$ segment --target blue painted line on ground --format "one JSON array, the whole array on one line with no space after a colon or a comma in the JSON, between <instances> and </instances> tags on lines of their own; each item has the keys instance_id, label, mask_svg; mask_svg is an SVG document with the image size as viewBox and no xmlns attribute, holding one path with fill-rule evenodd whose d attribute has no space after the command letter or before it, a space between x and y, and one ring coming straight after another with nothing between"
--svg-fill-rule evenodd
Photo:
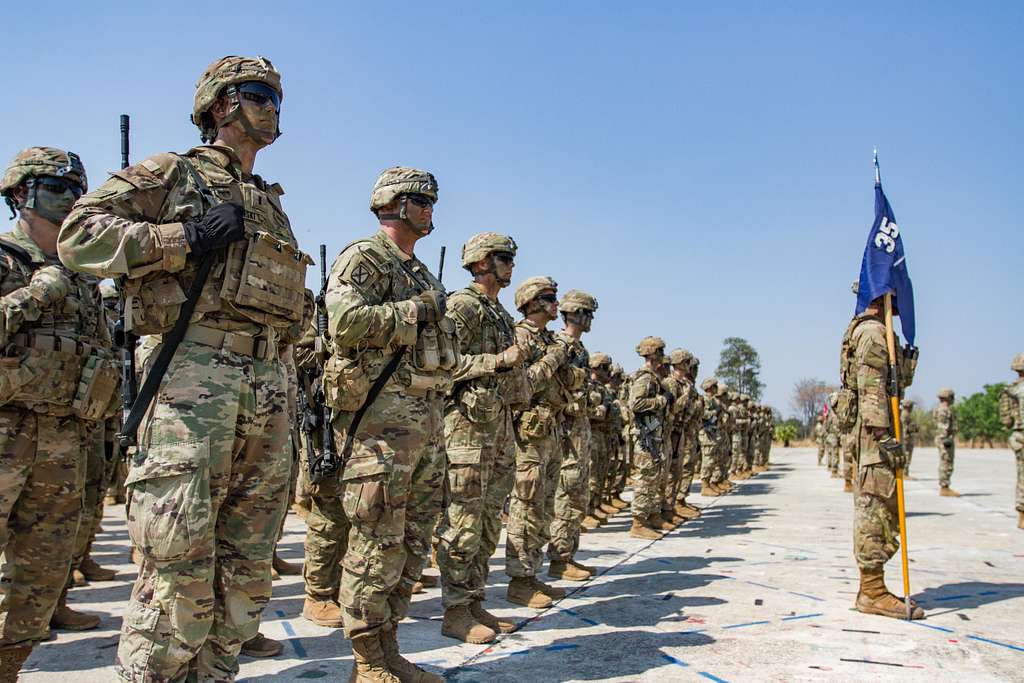
<instances>
[{"instance_id":1,"label":"blue painted line on ground","mask_svg":"<svg viewBox=\"0 0 1024 683\"><path fill-rule=\"evenodd\" d=\"M673 656L664 653L660 653L662 657L669 662L683 667L690 667L687 663Z\"/></svg>"},{"instance_id":2,"label":"blue painted line on ground","mask_svg":"<svg viewBox=\"0 0 1024 683\"><path fill-rule=\"evenodd\" d=\"M282 620L281 624L284 631L289 637L289 642L295 651L296 655L303 659L307 658L307 654L302 644L290 622L285 619L285 613L277 609L276 613Z\"/></svg>"},{"instance_id":3,"label":"blue painted line on ground","mask_svg":"<svg viewBox=\"0 0 1024 683\"><path fill-rule=\"evenodd\" d=\"M781 590L777 587L766 584L756 582L747 580L742 581L747 584L774 590Z\"/></svg>"},{"instance_id":4,"label":"blue painted line on ground","mask_svg":"<svg viewBox=\"0 0 1024 683\"><path fill-rule=\"evenodd\" d=\"M577 644L555 644L555 645L546 646L545 650L550 651L560 651L564 650L575 649L579 647Z\"/></svg>"},{"instance_id":5,"label":"blue painted line on ground","mask_svg":"<svg viewBox=\"0 0 1024 683\"><path fill-rule=\"evenodd\" d=\"M953 600L961 599L971 597L970 595L964 594L963 595L945 596L946 597L935 598L933 602L939 602Z\"/></svg>"},{"instance_id":6,"label":"blue painted line on ground","mask_svg":"<svg viewBox=\"0 0 1024 683\"><path fill-rule=\"evenodd\" d=\"M825 600L820 597L798 592L788 591L790 594L810 599L821 602Z\"/></svg>"},{"instance_id":7,"label":"blue painted line on ground","mask_svg":"<svg viewBox=\"0 0 1024 683\"><path fill-rule=\"evenodd\" d=\"M968 635L967 638L970 639L1000 646L1020 652L1024 652L1024 647L1022 647L986 638L980 636Z\"/></svg>"},{"instance_id":8,"label":"blue painted line on ground","mask_svg":"<svg viewBox=\"0 0 1024 683\"><path fill-rule=\"evenodd\" d=\"M696 672L703 677L708 679L717 683L728 683L728 681L713 675L707 672L701 671Z\"/></svg>"},{"instance_id":9,"label":"blue painted line on ground","mask_svg":"<svg viewBox=\"0 0 1024 683\"><path fill-rule=\"evenodd\" d=\"M760 625L772 623L768 620L763 620L761 621L756 621L723 626L722 629L731 629L745 627L755 625Z\"/></svg>"},{"instance_id":10,"label":"blue painted line on ground","mask_svg":"<svg viewBox=\"0 0 1024 683\"><path fill-rule=\"evenodd\" d=\"M911 621L910 623L920 626L948 633L953 633L956 632L952 629L945 627L923 623L916 621Z\"/></svg>"},{"instance_id":11,"label":"blue painted line on ground","mask_svg":"<svg viewBox=\"0 0 1024 683\"><path fill-rule=\"evenodd\" d=\"M596 621L588 618L581 615L577 612L573 610L569 609L562 609L563 612L570 615L575 617L581 621L590 625L595 626L602 626L601 622Z\"/></svg>"},{"instance_id":12,"label":"blue painted line on ground","mask_svg":"<svg viewBox=\"0 0 1024 683\"><path fill-rule=\"evenodd\" d=\"M796 615L782 618L782 621L788 621L805 619L823 616L824 613L810 613L812 614Z\"/></svg>"}]
</instances>

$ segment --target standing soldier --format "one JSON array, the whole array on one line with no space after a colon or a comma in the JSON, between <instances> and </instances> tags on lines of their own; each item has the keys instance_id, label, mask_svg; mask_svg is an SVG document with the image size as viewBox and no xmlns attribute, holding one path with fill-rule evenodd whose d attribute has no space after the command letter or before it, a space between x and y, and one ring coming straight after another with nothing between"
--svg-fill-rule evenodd
<instances>
[{"instance_id":1,"label":"standing soldier","mask_svg":"<svg viewBox=\"0 0 1024 683\"><path fill-rule=\"evenodd\" d=\"M912 457L916 444L916 436L918 432L918 428L913 418L914 401L908 398L902 401L900 415L902 444L905 452L907 461L904 473L904 479L914 479L909 472L912 461Z\"/></svg>"},{"instance_id":2,"label":"standing soldier","mask_svg":"<svg viewBox=\"0 0 1024 683\"><path fill-rule=\"evenodd\" d=\"M699 435L705 410L705 401L697 390L695 383L699 366L699 360L691 354L689 365L686 371L685 381L691 389L690 393L692 404L691 415L684 425L684 436L686 443L684 450L675 508L677 515L686 518L695 518L700 516L700 509L686 501L694 478L700 474L702 455L699 439Z\"/></svg>"},{"instance_id":3,"label":"standing soldier","mask_svg":"<svg viewBox=\"0 0 1024 683\"><path fill-rule=\"evenodd\" d=\"M614 418L615 409L613 392L609 385L610 379L611 357L604 353L598 352L590 355L589 365L591 370L590 385L591 396L589 414L592 435L591 454L591 466L588 487L588 515L582 523L582 528L591 529L596 528L600 522L617 513L618 509L605 496L605 486L616 450L617 435L613 434L612 430L617 428Z\"/></svg>"},{"instance_id":4,"label":"standing soldier","mask_svg":"<svg viewBox=\"0 0 1024 683\"><path fill-rule=\"evenodd\" d=\"M620 430L615 468L612 472L613 476L609 477L612 504L619 509L625 509L631 505L621 497L626 487L633 458L632 441L631 433L633 414L627 407L631 377L625 374L621 365L613 362L611 371L612 383L612 388L616 393L616 403Z\"/></svg>"},{"instance_id":5,"label":"standing soldier","mask_svg":"<svg viewBox=\"0 0 1024 683\"><path fill-rule=\"evenodd\" d=\"M539 276L526 279L516 290L514 299L516 307L525 318L515 325L516 342L524 351L531 396L525 408L515 415L516 443L516 461L515 478L509 510L506 546L506 572L511 578L507 591L507 599L516 604L538 609L549 607L554 599L565 597L565 590L544 583L537 578L543 559L543 551L549 540L562 456L562 418L569 391L582 386L583 376L572 372L579 369L570 364L568 344L554 335L546 326L558 317L557 283L549 277Z\"/></svg>"},{"instance_id":6,"label":"standing soldier","mask_svg":"<svg viewBox=\"0 0 1024 683\"><path fill-rule=\"evenodd\" d=\"M633 442L633 455L632 472L634 491L632 506L633 521L630 533L631 537L652 540L662 537L659 532L673 529L675 525L661 517L660 502L663 492L659 487L662 460L665 456L663 442L665 418L669 402L662 389L658 369L664 358L664 341L657 337L644 337L635 348L644 361L644 365L631 377L628 408L633 416L632 438Z\"/></svg>"},{"instance_id":7,"label":"standing soldier","mask_svg":"<svg viewBox=\"0 0 1024 683\"><path fill-rule=\"evenodd\" d=\"M124 615L116 670L123 681L178 680L191 673L202 680L234 680L240 647L251 639L268 655L280 650L280 644L258 637L259 614L271 596L271 558L285 506L291 465L286 377L279 353L300 335L305 271L310 259L299 250L280 200L283 190L252 173L258 152L277 140L282 90L279 72L267 59L227 56L211 64L197 82L192 118L205 143L184 154L159 154L115 173L102 187L80 199L60 231L60 258L74 270L119 279L126 315L137 335L155 335L146 374L159 385L141 389L134 413L149 407L138 430L126 426L128 439L140 435L126 482L130 489L129 536L145 558Z\"/></svg>"},{"instance_id":8,"label":"standing soldier","mask_svg":"<svg viewBox=\"0 0 1024 683\"><path fill-rule=\"evenodd\" d=\"M705 394L704 399L704 412L701 418L698 440L701 450L701 495L707 497L718 497L727 491L721 484L721 478L719 465L722 438L721 427L721 422L723 418L724 408L717 396L718 386L717 381L714 377L703 380L701 387Z\"/></svg>"},{"instance_id":9,"label":"standing soldier","mask_svg":"<svg viewBox=\"0 0 1024 683\"><path fill-rule=\"evenodd\" d=\"M825 417L823 414L819 414L816 420L814 431L814 439L817 445L817 461L818 465L827 464L827 462L822 459L825 453Z\"/></svg>"},{"instance_id":10,"label":"standing soldier","mask_svg":"<svg viewBox=\"0 0 1024 683\"><path fill-rule=\"evenodd\" d=\"M840 427L836 411L838 392L831 392L828 397L829 409L825 421L825 439L826 459L831 479L840 478L839 466L840 460L839 444L840 436Z\"/></svg>"},{"instance_id":11,"label":"standing soldier","mask_svg":"<svg viewBox=\"0 0 1024 683\"><path fill-rule=\"evenodd\" d=\"M454 386L446 401L444 422L450 501L437 531L437 553L444 611L442 634L470 643L490 643L498 634L514 631L515 624L497 618L483 608L488 562L500 539L502 506L512 487L515 459L512 407L528 400L527 379L521 365L522 350L515 344L514 320L499 301L498 293L511 282L517 246L513 238L489 231L471 236L462 249L461 264L472 276L472 283L448 297L447 317L455 324L463 363L453 377Z\"/></svg>"},{"instance_id":12,"label":"standing soldier","mask_svg":"<svg viewBox=\"0 0 1024 683\"><path fill-rule=\"evenodd\" d=\"M373 186L369 207L379 221L380 231L345 247L332 266L326 296L332 352L325 367L325 396L335 413L333 427L344 468L339 478L345 516L352 525L343 562L341 604L346 637L350 639L355 662L352 681L438 681L442 678L424 671L399 655L396 630L408 610L414 586L429 558L431 532L441 510L444 461L443 403L459 358L453 321L444 317L446 306L443 285L413 253L416 242L433 232L432 211L439 191L433 174L406 166L383 170Z\"/></svg>"},{"instance_id":13,"label":"standing soldier","mask_svg":"<svg viewBox=\"0 0 1024 683\"><path fill-rule=\"evenodd\" d=\"M97 279L72 273L57 259L57 232L76 199L87 189L87 176L77 154L47 147L32 147L19 152L0 179L0 191L17 220L13 230L0 236L0 345L3 369L0 375L0 545L4 558L0 604L0 682L13 682L35 643L45 639L68 578L81 512L87 460L103 445L95 439L105 417L116 409L117 373ZM100 623L96 616L75 613L62 605L65 618L88 629Z\"/></svg>"},{"instance_id":14,"label":"standing soldier","mask_svg":"<svg viewBox=\"0 0 1024 683\"><path fill-rule=\"evenodd\" d=\"M1004 388L1000 395L999 408L1000 420L1005 427L1010 430L1009 444L1015 455L1016 461L1016 488L1015 503L1018 514L1018 528L1024 529L1024 352L1014 357L1011 364L1011 369L1017 373L1017 379L1011 384Z\"/></svg>"},{"instance_id":15,"label":"standing soldier","mask_svg":"<svg viewBox=\"0 0 1024 683\"><path fill-rule=\"evenodd\" d=\"M695 415L701 407L697 393L690 378L693 356L689 351L680 348L672 351L668 358L672 373L662 380L662 389L673 396L666 432L667 442L668 465L661 502L661 517L677 525L688 519L696 517L699 513L678 502L679 495L686 496L681 486L685 483L687 491L692 480L692 444L690 434Z\"/></svg>"},{"instance_id":16,"label":"standing soldier","mask_svg":"<svg viewBox=\"0 0 1024 683\"><path fill-rule=\"evenodd\" d=\"M590 331L594 315L598 307L596 298L585 292L573 289L565 293L558 306L565 326L556 336L568 346L573 371L578 377L578 386L571 391L565 409L566 429L563 435L562 459L555 497L554 512L548 548L549 567L548 575L554 578L575 581L584 581L596 574L596 570L576 562L573 557L578 548L582 522L587 513L591 442L590 409L589 354L582 342L582 335Z\"/></svg>"},{"instance_id":17,"label":"standing soldier","mask_svg":"<svg viewBox=\"0 0 1024 683\"><path fill-rule=\"evenodd\" d=\"M882 316L883 299L879 297L851 321L842 339L840 374L844 395L838 403L845 406L852 397L856 409L843 412L843 419L855 419L854 428L858 438L854 528L854 554L860 570L860 585L855 605L858 611L900 619L905 618L905 603L887 590L884 579L884 565L898 550L898 518L895 471L904 467L905 459L901 445L893 436L887 388L890 384L886 329ZM900 390L912 383L913 363L904 354L898 370ZM913 619L923 619L924 611L911 601Z\"/></svg>"},{"instance_id":18,"label":"standing soldier","mask_svg":"<svg viewBox=\"0 0 1024 683\"><path fill-rule=\"evenodd\" d=\"M954 467L955 445L955 440L958 430L957 419L953 410L954 392L951 388L941 388L938 394L939 403L933 411L933 417L936 427L935 443L939 454L939 468L938 475L940 488L939 495L947 497L960 497L959 493L950 488L950 482Z\"/></svg>"}]
</instances>

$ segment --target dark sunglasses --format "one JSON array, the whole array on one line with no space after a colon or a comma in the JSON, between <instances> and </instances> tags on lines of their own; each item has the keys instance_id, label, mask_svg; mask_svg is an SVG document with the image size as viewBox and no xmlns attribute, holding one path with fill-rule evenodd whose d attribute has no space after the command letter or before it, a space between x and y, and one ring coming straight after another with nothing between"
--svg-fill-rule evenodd
<instances>
[{"instance_id":1,"label":"dark sunglasses","mask_svg":"<svg viewBox=\"0 0 1024 683\"><path fill-rule=\"evenodd\" d=\"M494 252L493 255L494 259L506 265L510 265L514 263L514 255L509 252Z\"/></svg>"},{"instance_id":2,"label":"dark sunglasses","mask_svg":"<svg viewBox=\"0 0 1024 683\"><path fill-rule=\"evenodd\" d=\"M557 296L554 294L542 294L538 296L537 295L536 299L541 302L548 303L557 303Z\"/></svg>"},{"instance_id":3,"label":"dark sunglasses","mask_svg":"<svg viewBox=\"0 0 1024 683\"><path fill-rule=\"evenodd\" d=\"M281 102L281 97L279 93L265 83L259 82L245 82L237 86L237 90L241 98L253 103L259 107L264 107L268 102L273 104L276 113L280 114Z\"/></svg>"},{"instance_id":4,"label":"dark sunglasses","mask_svg":"<svg viewBox=\"0 0 1024 683\"><path fill-rule=\"evenodd\" d=\"M83 188L77 183L68 179L49 176L44 176L35 178L35 185L55 194L62 194L70 190L77 200L84 192Z\"/></svg>"},{"instance_id":5,"label":"dark sunglasses","mask_svg":"<svg viewBox=\"0 0 1024 683\"><path fill-rule=\"evenodd\" d=\"M422 194L405 194L406 199L421 208L433 207L434 201L429 196Z\"/></svg>"}]
</instances>

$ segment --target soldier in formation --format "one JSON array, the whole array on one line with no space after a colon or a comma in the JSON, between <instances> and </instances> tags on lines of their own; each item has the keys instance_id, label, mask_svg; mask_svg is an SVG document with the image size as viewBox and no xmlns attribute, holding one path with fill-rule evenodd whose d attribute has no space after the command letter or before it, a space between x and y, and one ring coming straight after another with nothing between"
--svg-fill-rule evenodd
<instances>
[{"instance_id":1,"label":"soldier in formation","mask_svg":"<svg viewBox=\"0 0 1024 683\"><path fill-rule=\"evenodd\" d=\"M902 442L906 456L906 467L904 471L904 479L914 479L909 472L912 461L912 457L916 444L916 438L918 431L917 425L913 418L914 402L908 398L901 402L900 418L901 428L901 436Z\"/></svg>"},{"instance_id":2,"label":"soldier in formation","mask_svg":"<svg viewBox=\"0 0 1024 683\"><path fill-rule=\"evenodd\" d=\"M1024 529L1024 352L1015 356L1011 363L1011 370L1017 374L1017 378L1001 392L999 400L999 413L1002 424L1010 431L1009 444L1015 455L1016 466L1015 506L1018 513L1018 528Z\"/></svg>"},{"instance_id":3,"label":"soldier in formation","mask_svg":"<svg viewBox=\"0 0 1024 683\"><path fill-rule=\"evenodd\" d=\"M824 460L825 450L825 414L820 414L816 417L813 433L813 437L817 447L817 465L827 464L827 460Z\"/></svg>"},{"instance_id":4,"label":"soldier in formation","mask_svg":"<svg viewBox=\"0 0 1024 683\"><path fill-rule=\"evenodd\" d=\"M954 467L955 445L955 438L958 431L956 416L953 410L954 392L949 388L941 388L938 394L939 403L933 411L933 418L936 428L935 442L939 455L939 461L938 474L940 490L940 496L959 497L959 493L949 487Z\"/></svg>"}]
</instances>

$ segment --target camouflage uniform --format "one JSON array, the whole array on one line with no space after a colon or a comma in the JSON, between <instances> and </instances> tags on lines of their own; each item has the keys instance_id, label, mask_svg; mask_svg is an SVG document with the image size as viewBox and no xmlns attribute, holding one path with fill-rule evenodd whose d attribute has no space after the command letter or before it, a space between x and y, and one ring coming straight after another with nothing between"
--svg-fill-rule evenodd
<instances>
[{"instance_id":1,"label":"camouflage uniform","mask_svg":"<svg viewBox=\"0 0 1024 683\"><path fill-rule=\"evenodd\" d=\"M490 299L475 282L449 296L447 316L455 323L464 364L453 377L454 387L446 402L445 427L450 502L438 530L438 565L441 571L442 603L445 609L484 600L489 560L499 542L502 509L512 487L516 459L511 407L526 399L528 391L524 371L520 368L498 370L502 353L514 343L514 320L497 299ZM508 249L514 256L515 248L513 241Z\"/></svg>"},{"instance_id":2,"label":"camouflage uniform","mask_svg":"<svg viewBox=\"0 0 1024 683\"><path fill-rule=\"evenodd\" d=\"M160 154L114 174L101 188L81 198L61 229L59 256L71 269L119 279L136 334L159 336L171 330L203 259L214 263L191 320L139 431L139 443L126 482L130 489L129 536L145 557L123 620L117 658L117 673L125 681L180 680L192 669L201 680L232 681L238 672L237 655L243 643L257 634L259 616L271 593L271 558L285 507L291 466L287 382L278 351L299 336L306 256L300 252L280 201L283 190L244 170L234 149L216 144L195 147L184 155ZM235 86L254 81L280 93L280 77L268 60L228 57L211 64L198 83L193 118L206 140L213 138L207 112L219 94L231 91L231 116L248 121ZM244 238L223 248L212 246L198 257L191 243L216 244L196 238L206 216L241 216L244 209Z\"/></svg>"},{"instance_id":3,"label":"camouflage uniform","mask_svg":"<svg viewBox=\"0 0 1024 683\"><path fill-rule=\"evenodd\" d=\"M702 451L699 440L699 436L705 411L705 398L699 394L691 379L690 383L692 388L691 399L693 403L692 414L689 420L684 423L684 434L685 442L679 484L677 494L677 500L687 506L686 501L694 478L700 475L702 464Z\"/></svg>"},{"instance_id":4,"label":"camouflage uniform","mask_svg":"<svg viewBox=\"0 0 1024 683\"><path fill-rule=\"evenodd\" d=\"M662 464L665 453L663 442L667 407L668 403L661 386L661 379L656 372L644 365L632 375L630 386L628 408L632 414L632 433L633 455L632 472L634 492L632 511L634 519L645 521L654 516L660 516L662 491L659 487ZM656 348L664 349L664 342L657 338L646 338L636 349L645 358Z\"/></svg>"},{"instance_id":5,"label":"camouflage uniform","mask_svg":"<svg viewBox=\"0 0 1024 683\"><path fill-rule=\"evenodd\" d=\"M833 478L839 478L839 474L840 454L839 450L840 440L840 429L833 405L826 416L825 423L825 439L826 461L829 469Z\"/></svg>"},{"instance_id":6,"label":"camouflage uniform","mask_svg":"<svg viewBox=\"0 0 1024 683\"><path fill-rule=\"evenodd\" d=\"M724 437L722 424L726 414L724 406L718 396L708 393L712 387L717 387L716 381L710 378L702 382L702 389L706 392L703 398L704 412L701 417L698 438L702 456L701 473L702 484L709 484L713 487L717 486L723 480L722 471L720 467L722 446Z\"/></svg>"},{"instance_id":7,"label":"camouflage uniform","mask_svg":"<svg viewBox=\"0 0 1024 683\"><path fill-rule=\"evenodd\" d=\"M117 370L97 279L72 273L52 254L46 254L22 228L30 225L22 210L28 209L55 226L88 184L83 167L75 154L38 146L21 151L4 173L0 189L12 210L23 212L15 228L0 237L0 494L0 547L4 557L0 603L0 676L12 681L34 643L48 636L50 620L65 587L82 511L86 461L97 449L102 463L102 420L117 410ZM14 199L17 188L26 188L25 200Z\"/></svg>"},{"instance_id":8,"label":"camouflage uniform","mask_svg":"<svg viewBox=\"0 0 1024 683\"><path fill-rule=\"evenodd\" d=\"M609 479L609 489L611 497L621 499L621 495L625 489L633 460L633 449L631 433L633 416L631 411L627 408L631 377L624 374L620 365L613 364L613 378L617 369L618 383L615 405L617 409L619 433L614 467L610 468Z\"/></svg>"},{"instance_id":9,"label":"camouflage uniform","mask_svg":"<svg viewBox=\"0 0 1024 683\"><path fill-rule=\"evenodd\" d=\"M663 492L661 503L662 516L671 520L676 514L676 502L680 497L684 500L692 480L695 463L693 435L698 413L702 413L702 405L692 382L688 376L679 376L674 372L661 381L663 390L672 396L672 403L668 413L666 434L668 461L667 475L663 483ZM676 348L668 359L672 365L689 367L693 355Z\"/></svg>"},{"instance_id":10,"label":"camouflage uniform","mask_svg":"<svg viewBox=\"0 0 1024 683\"><path fill-rule=\"evenodd\" d=\"M1004 388L1000 395L999 404L1000 421L1010 432L1008 443L1015 455L1016 461L1016 468L1015 507L1019 514L1018 528L1024 528L1024 354L1018 354L1013 360L1010 368L1019 373L1018 379Z\"/></svg>"},{"instance_id":11,"label":"camouflage uniform","mask_svg":"<svg viewBox=\"0 0 1024 683\"><path fill-rule=\"evenodd\" d=\"M952 408L953 392L948 389L942 389L939 394L940 398L948 397L950 404L940 401L933 412L933 417L936 427L935 444L938 450L939 458L938 475L940 489L949 489L950 481L954 467L955 445L955 438L958 431L956 416Z\"/></svg>"},{"instance_id":12,"label":"camouflage uniform","mask_svg":"<svg viewBox=\"0 0 1024 683\"><path fill-rule=\"evenodd\" d=\"M617 444L619 436L616 431L620 428L615 418L616 409L614 393L610 386L593 379L590 384L589 417L592 437L591 450L591 464L588 488L588 511L593 512L602 505L610 502L611 496L607 485L617 456ZM603 368L607 371L612 363L610 357L603 353L595 353L590 356L590 367L594 369Z\"/></svg>"},{"instance_id":13,"label":"camouflage uniform","mask_svg":"<svg viewBox=\"0 0 1024 683\"><path fill-rule=\"evenodd\" d=\"M911 465L913 452L916 446L916 437L918 429L913 419L913 411L914 403L909 399L904 399L901 403L900 418L901 440L906 456L907 464L903 475L907 478L910 478L909 471Z\"/></svg>"},{"instance_id":14,"label":"camouflage uniform","mask_svg":"<svg viewBox=\"0 0 1024 683\"><path fill-rule=\"evenodd\" d=\"M819 415L816 421L813 434L814 434L814 440L817 445L817 461L818 465L827 464L827 460L824 460L825 450L825 433L824 416Z\"/></svg>"}]
</instances>

